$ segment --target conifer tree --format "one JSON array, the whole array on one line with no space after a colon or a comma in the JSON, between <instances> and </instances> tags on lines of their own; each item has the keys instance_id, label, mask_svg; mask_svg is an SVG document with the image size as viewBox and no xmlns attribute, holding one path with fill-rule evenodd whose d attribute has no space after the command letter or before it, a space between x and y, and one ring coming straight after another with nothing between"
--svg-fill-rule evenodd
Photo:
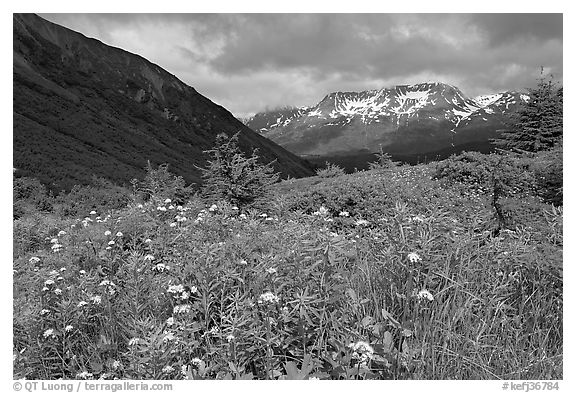
<instances>
[{"instance_id":1,"label":"conifer tree","mask_svg":"<svg viewBox=\"0 0 576 393\"><path fill-rule=\"evenodd\" d=\"M508 128L501 132L501 137L493 141L497 146L509 150L519 150L534 152L549 149L562 142L563 124L563 88L550 78L541 75L536 88L528 88L529 101L523 103L520 109L511 116Z\"/></svg>"},{"instance_id":2,"label":"conifer tree","mask_svg":"<svg viewBox=\"0 0 576 393\"><path fill-rule=\"evenodd\" d=\"M206 168L202 169L202 176L204 181L202 190L204 195L214 201L225 200L238 207L257 206L262 206L268 201L270 194L270 186L278 181L280 175L275 172L272 163L260 165L257 150L253 151L251 156L247 157L243 154L238 145L238 133L229 138L225 133L217 135L214 149L205 151L211 157Z\"/></svg>"}]
</instances>

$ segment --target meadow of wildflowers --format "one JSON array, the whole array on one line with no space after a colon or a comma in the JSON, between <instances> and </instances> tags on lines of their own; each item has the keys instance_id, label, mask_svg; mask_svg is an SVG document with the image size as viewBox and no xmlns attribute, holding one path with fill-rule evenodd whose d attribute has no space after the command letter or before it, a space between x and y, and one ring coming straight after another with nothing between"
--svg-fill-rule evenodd
<instances>
[{"instance_id":1,"label":"meadow of wildflowers","mask_svg":"<svg viewBox=\"0 0 576 393\"><path fill-rule=\"evenodd\" d=\"M124 208L108 211L88 210L77 220L41 213L44 226L30 229L40 241L15 246L13 281L13 377L36 379L563 379L562 209L538 200L514 199L511 225L496 234L491 230L495 224L489 190L464 183L457 185L435 180L432 166L399 167L277 183L267 209L238 207L224 201L194 197L176 203L170 195L134 201Z\"/></svg>"}]
</instances>

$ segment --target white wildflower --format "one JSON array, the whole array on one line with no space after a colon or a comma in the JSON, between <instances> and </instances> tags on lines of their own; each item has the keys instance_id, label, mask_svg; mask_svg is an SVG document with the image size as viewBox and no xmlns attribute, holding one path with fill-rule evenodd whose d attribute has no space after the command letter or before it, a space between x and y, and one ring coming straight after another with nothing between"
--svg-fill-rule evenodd
<instances>
[{"instance_id":1,"label":"white wildflower","mask_svg":"<svg viewBox=\"0 0 576 393\"><path fill-rule=\"evenodd\" d=\"M59 236L62 236L66 235L66 232L64 231L59 231L57 235L57 236L61 237Z\"/></svg>"},{"instance_id":2,"label":"white wildflower","mask_svg":"<svg viewBox=\"0 0 576 393\"><path fill-rule=\"evenodd\" d=\"M104 232L105 237L106 236L110 236L112 234L110 230L108 230Z\"/></svg>"},{"instance_id":3,"label":"white wildflower","mask_svg":"<svg viewBox=\"0 0 576 393\"><path fill-rule=\"evenodd\" d=\"M344 217L349 217L349 212L347 211L341 211L339 214L339 216Z\"/></svg>"},{"instance_id":4,"label":"white wildflower","mask_svg":"<svg viewBox=\"0 0 576 393\"><path fill-rule=\"evenodd\" d=\"M82 307L88 304L88 303L84 301L80 301L77 306L78 307Z\"/></svg>"},{"instance_id":5,"label":"white wildflower","mask_svg":"<svg viewBox=\"0 0 576 393\"><path fill-rule=\"evenodd\" d=\"M112 368L115 370L121 367L121 362L118 360L114 360L112 363Z\"/></svg>"},{"instance_id":6,"label":"white wildflower","mask_svg":"<svg viewBox=\"0 0 576 393\"><path fill-rule=\"evenodd\" d=\"M167 290L168 293L180 293L184 291L184 288L182 284L178 284L180 285L171 285Z\"/></svg>"},{"instance_id":7,"label":"white wildflower","mask_svg":"<svg viewBox=\"0 0 576 393\"><path fill-rule=\"evenodd\" d=\"M93 303L94 304L101 304L101 296L97 295L90 297L90 299Z\"/></svg>"},{"instance_id":8,"label":"white wildflower","mask_svg":"<svg viewBox=\"0 0 576 393\"><path fill-rule=\"evenodd\" d=\"M96 215L97 213L97 212L93 210L88 214L92 215Z\"/></svg>"},{"instance_id":9,"label":"white wildflower","mask_svg":"<svg viewBox=\"0 0 576 393\"><path fill-rule=\"evenodd\" d=\"M176 338L172 332L165 332L165 334L163 338L163 342L166 343L166 342L174 340Z\"/></svg>"},{"instance_id":10,"label":"white wildflower","mask_svg":"<svg viewBox=\"0 0 576 393\"><path fill-rule=\"evenodd\" d=\"M129 341L128 345L131 346L133 346L137 345L140 341L140 339L138 338L131 338Z\"/></svg>"},{"instance_id":11,"label":"white wildflower","mask_svg":"<svg viewBox=\"0 0 576 393\"><path fill-rule=\"evenodd\" d=\"M123 235L123 233L121 232L117 232L116 235L118 237L122 237Z\"/></svg>"},{"instance_id":12,"label":"white wildflower","mask_svg":"<svg viewBox=\"0 0 576 393\"><path fill-rule=\"evenodd\" d=\"M54 292L56 295L60 295L62 294L62 290L59 288L58 288L54 290Z\"/></svg>"},{"instance_id":13,"label":"white wildflower","mask_svg":"<svg viewBox=\"0 0 576 393\"><path fill-rule=\"evenodd\" d=\"M191 307L189 304L184 304L186 305L178 305L173 308L173 314L178 314L187 313L190 311Z\"/></svg>"},{"instance_id":14,"label":"white wildflower","mask_svg":"<svg viewBox=\"0 0 576 393\"><path fill-rule=\"evenodd\" d=\"M152 269L152 270L160 272L163 272L165 270L169 270L169 267L167 266L163 263L157 263Z\"/></svg>"},{"instance_id":15,"label":"white wildflower","mask_svg":"<svg viewBox=\"0 0 576 393\"><path fill-rule=\"evenodd\" d=\"M374 354L374 350L372 346L366 342L362 341L357 341L359 342L349 344L348 346L353 352L353 358L360 361L361 364L365 364L368 360L368 359L372 359Z\"/></svg>"},{"instance_id":16,"label":"white wildflower","mask_svg":"<svg viewBox=\"0 0 576 393\"><path fill-rule=\"evenodd\" d=\"M50 310L46 309L42 309L40 312L40 315L44 315L50 313Z\"/></svg>"},{"instance_id":17,"label":"white wildflower","mask_svg":"<svg viewBox=\"0 0 576 393\"><path fill-rule=\"evenodd\" d=\"M166 323L168 326L172 326L174 323L174 319L173 317L169 317L166 321Z\"/></svg>"},{"instance_id":18,"label":"white wildflower","mask_svg":"<svg viewBox=\"0 0 576 393\"><path fill-rule=\"evenodd\" d=\"M226 335L226 340L229 342L233 341L234 339L235 341L235 336L231 334L227 336Z\"/></svg>"},{"instance_id":19,"label":"white wildflower","mask_svg":"<svg viewBox=\"0 0 576 393\"><path fill-rule=\"evenodd\" d=\"M172 202L172 200L168 198L166 199L165 199L164 203L167 204Z\"/></svg>"},{"instance_id":20,"label":"white wildflower","mask_svg":"<svg viewBox=\"0 0 576 393\"><path fill-rule=\"evenodd\" d=\"M426 299L433 302L434 298L433 296L428 290L424 289L420 291L419 292L417 296L419 300Z\"/></svg>"},{"instance_id":21,"label":"white wildflower","mask_svg":"<svg viewBox=\"0 0 576 393\"><path fill-rule=\"evenodd\" d=\"M279 298L271 292L269 291L260 295L258 301L259 304L269 303L272 304L277 303L279 302Z\"/></svg>"},{"instance_id":22,"label":"white wildflower","mask_svg":"<svg viewBox=\"0 0 576 393\"><path fill-rule=\"evenodd\" d=\"M54 333L54 329L48 329L44 331L43 336L45 338L54 337L55 335Z\"/></svg>"},{"instance_id":23,"label":"white wildflower","mask_svg":"<svg viewBox=\"0 0 576 393\"><path fill-rule=\"evenodd\" d=\"M74 328L72 325L68 325L65 327L65 331L68 332L72 331Z\"/></svg>"},{"instance_id":24,"label":"white wildflower","mask_svg":"<svg viewBox=\"0 0 576 393\"><path fill-rule=\"evenodd\" d=\"M266 272L269 274L276 274L277 272L278 271L274 268L269 268L265 270L267 271Z\"/></svg>"},{"instance_id":25,"label":"white wildflower","mask_svg":"<svg viewBox=\"0 0 576 393\"><path fill-rule=\"evenodd\" d=\"M420 256L416 253L414 252L410 253L409 252L408 256L407 256L410 261L410 262L414 263L421 262L422 260Z\"/></svg>"},{"instance_id":26,"label":"white wildflower","mask_svg":"<svg viewBox=\"0 0 576 393\"><path fill-rule=\"evenodd\" d=\"M145 256L144 259L146 261L151 261L155 260L155 257L153 255L149 254Z\"/></svg>"},{"instance_id":27,"label":"white wildflower","mask_svg":"<svg viewBox=\"0 0 576 393\"><path fill-rule=\"evenodd\" d=\"M162 368L162 372L167 373L171 373L175 370L174 367L170 366L171 365L166 365L166 366Z\"/></svg>"},{"instance_id":28,"label":"white wildflower","mask_svg":"<svg viewBox=\"0 0 576 393\"><path fill-rule=\"evenodd\" d=\"M55 283L54 280L50 279L49 279L47 280L46 280L44 284L47 285L45 286L51 285Z\"/></svg>"},{"instance_id":29,"label":"white wildflower","mask_svg":"<svg viewBox=\"0 0 576 393\"><path fill-rule=\"evenodd\" d=\"M86 371L82 371L84 372L77 373L76 376L77 378L84 379L88 379L93 377L93 374Z\"/></svg>"}]
</instances>

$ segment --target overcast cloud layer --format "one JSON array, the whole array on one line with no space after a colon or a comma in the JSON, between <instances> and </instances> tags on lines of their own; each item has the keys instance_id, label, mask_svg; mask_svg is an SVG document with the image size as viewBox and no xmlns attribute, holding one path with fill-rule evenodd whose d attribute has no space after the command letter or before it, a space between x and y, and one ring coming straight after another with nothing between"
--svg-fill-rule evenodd
<instances>
[{"instance_id":1,"label":"overcast cloud layer","mask_svg":"<svg viewBox=\"0 0 576 393\"><path fill-rule=\"evenodd\" d=\"M468 96L511 90L521 91L534 85L542 66L562 82L562 14L80 14L40 14L44 18L115 46L140 55L159 65L239 117L244 117L265 109L288 105L297 106L313 105L332 91L357 91L430 81L450 83L460 88Z\"/></svg>"}]
</instances>

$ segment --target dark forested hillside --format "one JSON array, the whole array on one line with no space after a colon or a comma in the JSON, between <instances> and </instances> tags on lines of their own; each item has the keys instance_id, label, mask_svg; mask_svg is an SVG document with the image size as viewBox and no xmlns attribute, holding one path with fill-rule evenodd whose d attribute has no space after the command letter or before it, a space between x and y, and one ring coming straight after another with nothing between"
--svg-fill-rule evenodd
<instances>
[{"instance_id":1,"label":"dark forested hillside","mask_svg":"<svg viewBox=\"0 0 576 393\"><path fill-rule=\"evenodd\" d=\"M212 147L216 136L220 131L231 135L240 131L240 147L248 153L256 147L265 163L277 160L274 167L285 176L299 177L311 174L309 164L247 128L224 108L214 103L164 70L143 58L49 22L33 14L15 14L13 21L13 75L14 165L18 176L36 177L53 190L70 189L72 185L88 183L94 174L122 184L135 177L142 177L148 160L153 164L169 163L171 171L190 182L200 182L200 173L196 166L204 166L206 158L202 152Z\"/></svg>"}]
</instances>

